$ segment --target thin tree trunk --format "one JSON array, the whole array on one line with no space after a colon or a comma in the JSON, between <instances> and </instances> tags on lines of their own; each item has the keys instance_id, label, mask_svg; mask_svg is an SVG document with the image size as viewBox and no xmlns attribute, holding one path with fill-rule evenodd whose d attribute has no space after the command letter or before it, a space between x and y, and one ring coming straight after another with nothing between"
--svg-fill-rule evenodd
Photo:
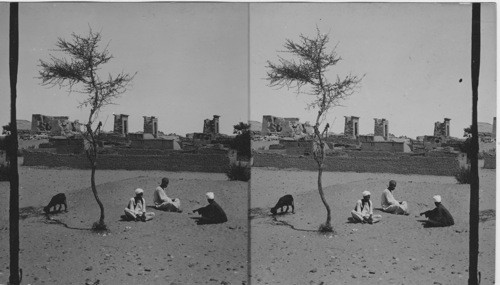
<instances>
[{"instance_id":1,"label":"thin tree trunk","mask_svg":"<svg viewBox=\"0 0 500 285\"><path fill-rule=\"evenodd\" d=\"M9 172L10 190L9 221L10 261L10 269L9 284L15 285L20 284L21 280L19 272L19 184L19 180L17 156L18 142L16 106L17 90L17 81L19 50L18 11L18 3L10 3L10 35L9 58L10 79L11 97L11 112L10 133L8 141Z\"/></svg>"},{"instance_id":2,"label":"thin tree trunk","mask_svg":"<svg viewBox=\"0 0 500 285\"><path fill-rule=\"evenodd\" d=\"M326 220L325 225L327 228L331 228L331 211L330 207L325 198L322 186L322 179L323 167L322 162L321 164L318 168L318 180L317 182L318 186L318 190L322 201L325 207L327 212L327 216Z\"/></svg>"},{"instance_id":3,"label":"thin tree trunk","mask_svg":"<svg viewBox=\"0 0 500 285\"><path fill-rule=\"evenodd\" d=\"M91 168L91 185L92 191L96 200L98 204L100 209L100 213L99 224L102 225L104 224L104 219L105 217L104 212L104 208L102 203L99 198L95 182L95 175L96 167L95 162L90 162L92 163Z\"/></svg>"},{"instance_id":4,"label":"thin tree trunk","mask_svg":"<svg viewBox=\"0 0 500 285\"><path fill-rule=\"evenodd\" d=\"M478 241L479 211L479 188L478 165L478 140L477 117L478 86L479 82L480 58L480 3L472 3L472 28L471 51L471 68L472 90L472 141L471 164L470 202L470 208L469 221L470 225L469 248L469 276L468 285L478 285L478 253L479 245Z\"/></svg>"}]
</instances>

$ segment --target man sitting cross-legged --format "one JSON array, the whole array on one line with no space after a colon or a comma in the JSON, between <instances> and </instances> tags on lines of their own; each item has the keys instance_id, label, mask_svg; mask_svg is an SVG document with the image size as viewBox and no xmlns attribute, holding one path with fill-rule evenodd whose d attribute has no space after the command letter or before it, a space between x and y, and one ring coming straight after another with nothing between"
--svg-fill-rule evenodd
<instances>
[{"instance_id":1,"label":"man sitting cross-legged","mask_svg":"<svg viewBox=\"0 0 500 285\"><path fill-rule=\"evenodd\" d=\"M124 210L126 218L133 221L142 221L144 222L152 219L156 215L152 212L146 212L146 203L143 197L143 191L140 187L135 190L135 197L132 197L129 201L127 208Z\"/></svg>"},{"instance_id":2,"label":"man sitting cross-legged","mask_svg":"<svg viewBox=\"0 0 500 285\"><path fill-rule=\"evenodd\" d=\"M392 193L395 190L396 186L396 181L392 180L391 180L387 189L384 190L381 199L381 205L384 212L401 215L407 215L409 214L408 209L408 205L406 201L397 201L394 197Z\"/></svg>"},{"instance_id":3,"label":"man sitting cross-legged","mask_svg":"<svg viewBox=\"0 0 500 285\"><path fill-rule=\"evenodd\" d=\"M198 212L201 216L198 221L198 224L213 224L224 223L228 221L226 214L224 211L214 199L214 192L208 192L206 194L208 203L210 203L206 206L192 211L194 213Z\"/></svg>"},{"instance_id":4,"label":"man sitting cross-legged","mask_svg":"<svg viewBox=\"0 0 500 285\"><path fill-rule=\"evenodd\" d=\"M435 204L436 208L420 213L420 216L425 215L428 219L425 226L428 227L444 227L454 225L454 220L452 216L448 210L441 204L441 195L437 195L433 197Z\"/></svg>"},{"instance_id":5,"label":"man sitting cross-legged","mask_svg":"<svg viewBox=\"0 0 500 285\"><path fill-rule=\"evenodd\" d=\"M169 178L163 178L160 185L156 189L155 188L153 201L156 209L161 210L172 212L182 212L180 209L180 200L177 198L172 199L167 196L165 192L165 190L168 186L169 182Z\"/></svg>"},{"instance_id":6,"label":"man sitting cross-legged","mask_svg":"<svg viewBox=\"0 0 500 285\"><path fill-rule=\"evenodd\" d=\"M365 191L362 193L363 197L362 199L357 201L356 205L354 210L351 211L352 216L354 221L356 222L367 223L371 224L376 223L380 221L381 217L380 215L373 215L373 208L371 200L370 202L370 197L371 195L369 191Z\"/></svg>"}]
</instances>

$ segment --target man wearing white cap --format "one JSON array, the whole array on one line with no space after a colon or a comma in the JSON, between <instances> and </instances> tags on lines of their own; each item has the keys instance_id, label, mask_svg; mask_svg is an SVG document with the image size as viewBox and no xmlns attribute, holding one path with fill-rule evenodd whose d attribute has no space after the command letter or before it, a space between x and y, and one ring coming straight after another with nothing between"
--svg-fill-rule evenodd
<instances>
[{"instance_id":1,"label":"man wearing white cap","mask_svg":"<svg viewBox=\"0 0 500 285\"><path fill-rule=\"evenodd\" d=\"M392 193L395 190L396 186L396 181L394 180L390 180L388 188L384 190L381 199L381 206L384 212L393 213L391 214L407 215L409 214L408 209L408 205L406 201L397 201L394 197Z\"/></svg>"},{"instance_id":2,"label":"man wearing white cap","mask_svg":"<svg viewBox=\"0 0 500 285\"><path fill-rule=\"evenodd\" d=\"M448 210L442 205L441 200L441 195L437 195L433 197L434 201L436 207L434 209L430 210L420 213L420 216L425 215L426 218L428 218L426 226L429 227L444 227L454 225L454 220L452 216Z\"/></svg>"},{"instance_id":3,"label":"man wearing white cap","mask_svg":"<svg viewBox=\"0 0 500 285\"><path fill-rule=\"evenodd\" d=\"M380 215L373 215L373 208L372 203L370 200L371 193L369 191L365 191L362 193L363 197L362 199L357 201L355 208L351 212L353 218L355 222L367 223L371 224L376 223L380 221L381 217Z\"/></svg>"},{"instance_id":4,"label":"man wearing white cap","mask_svg":"<svg viewBox=\"0 0 500 285\"><path fill-rule=\"evenodd\" d=\"M156 215L151 212L146 212L146 205L145 200L143 197L143 189L137 188L135 191L135 197L130 198L127 208L125 208L125 215L129 220L142 221L144 222L152 219Z\"/></svg>"},{"instance_id":5,"label":"man wearing white cap","mask_svg":"<svg viewBox=\"0 0 500 285\"><path fill-rule=\"evenodd\" d=\"M209 205L192 211L194 213L198 212L202 217L198 220L198 224L211 224L222 223L227 222L227 217L225 213L215 200L215 196L213 192L207 192L206 195Z\"/></svg>"}]
</instances>

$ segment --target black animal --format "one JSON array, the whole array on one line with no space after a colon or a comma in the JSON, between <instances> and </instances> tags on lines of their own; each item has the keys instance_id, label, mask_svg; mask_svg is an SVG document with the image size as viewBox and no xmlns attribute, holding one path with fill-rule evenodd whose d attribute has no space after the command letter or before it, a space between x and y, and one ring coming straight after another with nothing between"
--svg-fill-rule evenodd
<instances>
[{"instance_id":1,"label":"black animal","mask_svg":"<svg viewBox=\"0 0 500 285\"><path fill-rule=\"evenodd\" d=\"M281 209L281 213L286 212L288 212L289 208L290 205L292 209L292 213L294 213L294 200L292 195L288 194L280 198L277 203L272 209L271 207L271 213L276 216L278 208L279 209ZM286 205L286 209L284 212L283 209Z\"/></svg>"},{"instance_id":2,"label":"black animal","mask_svg":"<svg viewBox=\"0 0 500 285\"><path fill-rule=\"evenodd\" d=\"M43 209L45 213L49 213L52 207L53 207L55 212L56 208L56 206L60 206L59 207L57 210L57 211L61 211L62 206L63 204L66 212L67 210L67 208L66 197L64 193L61 193L54 195L51 199L48 205L45 207Z\"/></svg>"}]
</instances>

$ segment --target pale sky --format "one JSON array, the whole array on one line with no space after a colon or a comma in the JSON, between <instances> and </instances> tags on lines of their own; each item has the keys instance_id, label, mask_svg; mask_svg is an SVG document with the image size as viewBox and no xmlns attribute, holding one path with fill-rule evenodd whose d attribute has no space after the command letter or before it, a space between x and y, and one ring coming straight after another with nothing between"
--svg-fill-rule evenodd
<instances>
[{"instance_id":1,"label":"pale sky","mask_svg":"<svg viewBox=\"0 0 500 285\"><path fill-rule=\"evenodd\" d=\"M232 135L233 125L248 120L248 4L239 3L26 3L19 4L20 57L18 79L18 119L31 120L31 115L35 113L52 116L69 116L71 120L86 121L89 111L77 109L79 94L68 95L65 89L42 87L38 78L39 59L48 59L50 54L61 55L53 50L58 37L69 38L71 33L86 34L90 26L96 31L101 31L104 45L109 42L109 51L115 57L102 71L114 73L122 71L131 73L138 72L129 90L115 101L116 105L106 106L98 118L105 124L104 129L111 132L113 125L113 113L129 114L129 131L134 132L143 130L143 116L157 116L160 131L184 135L191 132L203 132L203 119L212 119L214 115L220 115L220 132ZM8 104L0 104L0 123L5 126L10 120L10 96L8 60L9 3L0 3L0 100Z\"/></svg>"},{"instance_id":2,"label":"pale sky","mask_svg":"<svg viewBox=\"0 0 500 285\"><path fill-rule=\"evenodd\" d=\"M266 86L266 60L277 61L278 50L282 50L286 39L297 40L300 34L315 37L316 26L324 33L329 33L332 48L337 44L337 53L344 59L328 73L333 82L337 74L341 76L349 74L365 75L358 92L343 102L344 106L333 109L327 117L334 133L344 132L344 116L360 116L360 134L374 133L374 118L384 118L389 120L389 132L397 136L406 135L410 137L433 134L434 123L447 117L451 119L451 136L462 137L464 127L470 126L472 119L472 95L470 66L472 6L459 4L409 3L278 3L255 4L250 4L251 95L250 120L262 121L262 115L272 115L280 117L299 117L302 122L315 122L316 111L304 109L310 97L296 94L294 90L277 89ZM491 123L496 115L496 19L494 3L482 3L481 8L481 64L479 88L478 121Z\"/></svg>"},{"instance_id":3,"label":"pale sky","mask_svg":"<svg viewBox=\"0 0 500 285\"><path fill-rule=\"evenodd\" d=\"M306 110L307 96L295 94L293 90L276 90L266 85L266 60L276 61L278 52L287 38L297 40L299 34L314 36L316 27L330 35L332 48L337 43L337 53L344 59L328 74L332 78L350 73L365 76L358 92L330 112L327 119L335 133L343 132L344 116L360 116L360 134L373 133L373 118L389 119L389 133L413 137L433 134L434 122L451 118L451 136L462 137L464 128L471 124L471 82L470 67L471 5L445 3L164 3L20 3L20 54L18 86L18 119L30 120L33 113L57 116L65 115L84 122L89 111L77 109L79 94L68 95L65 90L40 86L38 60L48 58L54 47L58 37L69 38L72 32L86 34L89 26L102 33L104 44L109 42L109 50L115 57L103 71L138 73L129 90L115 101L116 105L105 107L99 118L105 125L105 130L112 130L113 114L129 114L129 131L143 131L143 116L159 117L159 131L183 134L202 131L203 120L219 114L221 133L232 134L232 125L249 119L261 122L263 114L283 117L299 117L302 122L315 120L315 111ZM496 112L496 17L494 4L482 3L481 66L479 88L479 121L491 123ZM9 122L8 37L9 4L4 2L0 7L0 100L6 104L0 104L0 125Z\"/></svg>"}]
</instances>

